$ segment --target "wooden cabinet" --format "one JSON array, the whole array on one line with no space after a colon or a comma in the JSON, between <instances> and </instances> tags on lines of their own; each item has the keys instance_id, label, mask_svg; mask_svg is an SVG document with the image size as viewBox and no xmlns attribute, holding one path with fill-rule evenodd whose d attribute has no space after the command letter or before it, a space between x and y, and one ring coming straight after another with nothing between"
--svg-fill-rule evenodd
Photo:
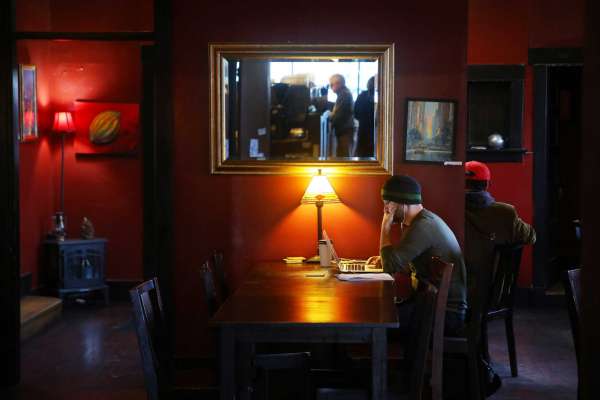
<instances>
[{"instance_id":1,"label":"wooden cabinet","mask_svg":"<svg viewBox=\"0 0 600 400\"><path fill-rule=\"evenodd\" d=\"M44 242L48 264L47 283L58 295L61 299L71 295L75 295L95 291L101 291L104 297L104 301L108 304L108 287L105 282L106 239L98 238L87 240L78 239L74 240L48 240Z\"/></svg>"}]
</instances>

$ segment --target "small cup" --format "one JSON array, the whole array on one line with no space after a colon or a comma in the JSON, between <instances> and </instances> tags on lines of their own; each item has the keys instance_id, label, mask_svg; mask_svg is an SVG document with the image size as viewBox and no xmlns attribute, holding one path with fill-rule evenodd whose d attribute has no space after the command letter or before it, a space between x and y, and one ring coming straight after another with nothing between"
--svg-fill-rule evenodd
<instances>
[{"instance_id":1,"label":"small cup","mask_svg":"<svg viewBox=\"0 0 600 400\"><path fill-rule=\"evenodd\" d=\"M327 267L331 266L331 252L327 243L325 240L321 240L320 242L319 240L319 251L320 265L323 267Z\"/></svg>"}]
</instances>

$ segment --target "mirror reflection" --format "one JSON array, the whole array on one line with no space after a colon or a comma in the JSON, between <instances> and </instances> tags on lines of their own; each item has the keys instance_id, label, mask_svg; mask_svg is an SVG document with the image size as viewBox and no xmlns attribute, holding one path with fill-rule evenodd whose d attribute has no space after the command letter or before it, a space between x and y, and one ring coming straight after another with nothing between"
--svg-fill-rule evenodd
<instances>
[{"instance_id":1,"label":"mirror reflection","mask_svg":"<svg viewBox=\"0 0 600 400\"><path fill-rule=\"evenodd\" d=\"M223 160L283 160L306 161L335 160L375 160L378 134L378 58L310 58L304 57L268 58L227 56L222 59L221 99L223 111L222 130Z\"/></svg>"}]
</instances>

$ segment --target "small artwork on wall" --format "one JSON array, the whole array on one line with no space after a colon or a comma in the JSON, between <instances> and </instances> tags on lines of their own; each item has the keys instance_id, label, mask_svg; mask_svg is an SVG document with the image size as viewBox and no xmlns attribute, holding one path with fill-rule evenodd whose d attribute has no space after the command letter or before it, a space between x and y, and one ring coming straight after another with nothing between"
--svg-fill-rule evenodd
<instances>
[{"instance_id":1,"label":"small artwork on wall","mask_svg":"<svg viewBox=\"0 0 600 400\"><path fill-rule=\"evenodd\" d=\"M139 144L139 105L135 103L102 102L83 100L76 100L75 105L75 119L76 132L75 141L75 152L79 155L135 155Z\"/></svg>"},{"instance_id":2,"label":"small artwork on wall","mask_svg":"<svg viewBox=\"0 0 600 400\"><path fill-rule=\"evenodd\" d=\"M36 68L34 65L19 65L19 94L20 98L19 117L19 140L23 142L38 139L37 117Z\"/></svg>"},{"instance_id":3,"label":"small artwork on wall","mask_svg":"<svg viewBox=\"0 0 600 400\"><path fill-rule=\"evenodd\" d=\"M424 99L407 99L404 145L404 160L410 162L425 162L440 163L453 160L454 152L457 102L452 100Z\"/></svg>"}]
</instances>

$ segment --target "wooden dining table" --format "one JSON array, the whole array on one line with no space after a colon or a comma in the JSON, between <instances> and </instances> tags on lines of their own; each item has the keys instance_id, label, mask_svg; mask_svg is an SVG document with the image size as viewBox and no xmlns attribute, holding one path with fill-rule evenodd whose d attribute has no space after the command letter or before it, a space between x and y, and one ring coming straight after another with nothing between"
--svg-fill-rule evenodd
<instances>
[{"instance_id":1,"label":"wooden dining table","mask_svg":"<svg viewBox=\"0 0 600 400\"><path fill-rule=\"evenodd\" d=\"M287 264L283 262L262 262L257 264L242 284L223 304L211 320L211 325L219 330L220 384L220 398L230 400L236 398L236 374L243 374L243 368L236 364L236 360L245 360L239 353L248 351L256 343L371 343L372 374L371 385L372 400L386 399L387 377L387 329L399 326L394 299L394 281L372 281L350 282L341 281L336 278L337 269L322 268L317 264Z\"/></svg>"}]
</instances>

